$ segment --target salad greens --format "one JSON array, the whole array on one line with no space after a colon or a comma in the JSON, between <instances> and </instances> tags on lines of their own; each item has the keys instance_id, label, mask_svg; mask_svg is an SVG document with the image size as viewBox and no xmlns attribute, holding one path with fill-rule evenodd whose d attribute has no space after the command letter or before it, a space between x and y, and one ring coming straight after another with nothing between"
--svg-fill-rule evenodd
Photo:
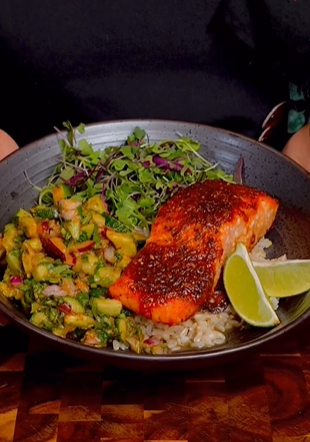
<instances>
[{"instance_id":1,"label":"salad greens","mask_svg":"<svg viewBox=\"0 0 310 442\"><path fill-rule=\"evenodd\" d=\"M122 146L109 147L102 151L93 149L92 145L85 139L76 140L76 131L83 135L86 127L81 123L75 130L69 122L65 122L66 138L59 141L62 153L62 160L54 171L46 187L40 191L39 204L49 206L53 205L52 190L55 184L63 183L69 187L75 199L84 202L94 195L101 194L109 218L109 222L118 221L129 230L136 228L142 230L147 236L150 228L161 205L180 188L207 179L221 179L226 181L233 182L233 177L218 169L216 165L210 163L199 153L200 143L183 136L173 140L166 140L158 142L150 142L145 131L137 127Z\"/></svg>"}]
</instances>

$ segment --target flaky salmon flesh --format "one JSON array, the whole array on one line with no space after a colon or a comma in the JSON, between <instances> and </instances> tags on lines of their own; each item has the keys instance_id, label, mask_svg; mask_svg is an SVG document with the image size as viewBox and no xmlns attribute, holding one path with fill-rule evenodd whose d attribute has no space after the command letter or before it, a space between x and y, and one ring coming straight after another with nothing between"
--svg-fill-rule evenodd
<instances>
[{"instance_id":1,"label":"flaky salmon flesh","mask_svg":"<svg viewBox=\"0 0 310 442\"><path fill-rule=\"evenodd\" d=\"M259 190L242 185L232 184L217 180L207 180L179 190L168 202L161 207L151 230L151 234L143 248L125 269L121 277L110 287L109 292L112 297L121 301L123 305L134 312L158 323L177 324L187 319L204 306L213 295L226 259L234 250L238 242L244 243L249 251L263 237L273 224L279 205L278 200Z\"/></svg>"}]
</instances>

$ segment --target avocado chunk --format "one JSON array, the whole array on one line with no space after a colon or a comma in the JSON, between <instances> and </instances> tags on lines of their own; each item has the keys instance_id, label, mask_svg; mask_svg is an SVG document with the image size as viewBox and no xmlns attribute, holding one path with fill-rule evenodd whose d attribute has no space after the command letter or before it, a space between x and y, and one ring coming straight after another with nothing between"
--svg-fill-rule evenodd
<instances>
[{"instance_id":1,"label":"avocado chunk","mask_svg":"<svg viewBox=\"0 0 310 442\"><path fill-rule=\"evenodd\" d=\"M85 310L81 303L75 298L71 296L64 296L63 299L64 303L70 305L72 313L75 314L80 314L85 312Z\"/></svg>"},{"instance_id":2,"label":"avocado chunk","mask_svg":"<svg viewBox=\"0 0 310 442\"><path fill-rule=\"evenodd\" d=\"M19 249L14 249L16 250L12 250L6 254L6 260L9 267L15 275L16 274L22 274L23 272L22 267L21 254Z\"/></svg>"},{"instance_id":3,"label":"avocado chunk","mask_svg":"<svg viewBox=\"0 0 310 442\"><path fill-rule=\"evenodd\" d=\"M141 248L144 246L147 239L147 236L142 233L141 233L137 231L133 231L132 234L137 243L137 245L140 249Z\"/></svg>"},{"instance_id":4,"label":"avocado chunk","mask_svg":"<svg viewBox=\"0 0 310 442\"><path fill-rule=\"evenodd\" d=\"M41 262L43 263L38 263L37 265L32 267L32 274L36 282L47 281L49 281L49 270L46 264L47 263Z\"/></svg>"},{"instance_id":5,"label":"avocado chunk","mask_svg":"<svg viewBox=\"0 0 310 442\"><path fill-rule=\"evenodd\" d=\"M79 255L76 260L76 264L74 266L73 270L76 272L82 272L88 275L94 275L94 274L96 270L99 259L98 258L94 252L90 251L91 252L86 252Z\"/></svg>"},{"instance_id":6,"label":"avocado chunk","mask_svg":"<svg viewBox=\"0 0 310 442\"><path fill-rule=\"evenodd\" d=\"M42 252L42 244L39 238L31 238L33 239L25 240L22 244L21 251L22 249L21 257L23 268L26 274L27 278L30 278L32 274L33 268L33 256L34 258L37 252L38 253ZM42 256L42 254L39 255Z\"/></svg>"},{"instance_id":7,"label":"avocado chunk","mask_svg":"<svg viewBox=\"0 0 310 442\"><path fill-rule=\"evenodd\" d=\"M67 271L69 268L65 265L57 265L55 261L51 258L42 256L43 255L39 253L32 256L32 275L36 282L48 282L58 284L62 279L62 274L61 276L62 271Z\"/></svg>"},{"instance_id":8,"label":"avocado chunk","mask_svg":"<svg viewBox=\"0 0 310 442\"><path fill-rule=\"evenodd\" d=\"M75 217L73 220L69 221L66 223L66 227L73 239L77 241L78 240L79 240L81 233L81 220L79 217Z\"/></svg>"},{"instance_id":9,"label":"avocado chunk","mask_svg":"<svg viewBox=\"0 0 310 442\"><path fill-rule=\"evenodd\" d=\"M127 345L135 352L139 354L142 350L143 342L143 335L141 330L138 326L133 317L127 317L123 316L125 317L120 317L115 320L117 331L118 329L118 339L122 342Z\"/></svg>"},{"instance_id":10,"label":"avocado chunk","mask_svg":"<svg viewBox=\"0 0 310 442\"><path fill-rule=\"evenodd\" d=\"M66 315L64 318L64 323L66 327L69 327L73 329L77 328L86 329L92 328L95 324L95 320L85 314L72 314L74 315L69 314L71 315Z\"/></svg>"},{"instance_id":11,"label":"avocado chunk","mask_svg":"<svg viewBox=\"0 0 310 442\"><path fill-rule=\"evenodd\" d=\"M118 331L119 339L121 342L126 343L127 328L127 324L126 323L127 318L123 317L124 318L117 318L116 321L116 326Z\"/></svg>"},{"instance_id":12,"label":"avocado chunk","mask_svg":"<svg viewBox=\"0 0 310 442\"><path fill-rule=\"evenodd\" d=\"M91 239L93 235L95 226L93 223L88 223L90 224L83 225L81 228L81 232L86 234L87 238L87 239Z\"/></svg>"},{"instance_id":13,"label":"avocado chunk","mask_svg":"<svg viewBox=\"0 0 310 442\"><path fill-rule=\"evenodd\" d=\"M103 201L101 195L94 195L94 196L90 198L85 202L83 206L86 210L90 210L98 213L101 214L104 212L105 212L105 206Z\"/></svg>"},{"instance_id":14,"label":"avocado chunk","mask_svg":"<svg viewBox=\"0 0 310 442\"><path fill-rule=\"evenodd\" d=\"M14 224L10 223L5 226L4 231L3 239L2 240L2 244L6 251L8 252L17 248L17 243L20 238L19 233L17 229Z\"/></svg>"},{"instance_id":15,"label":"avocado chunk","mask_svg":"<svg viewBox=\"0 0 310 442\"><path fill-rule=\"evenodd\" d=\"M131 260L131 258L118 252L115 253L116 261L116 266L121 267L123 269L127 267Z\"/></svg>"},{"instance_id":16,"label":"avocado chunk","mask_svg":"<svg viewBox=\"0 0 310 442\"><path fill-rule=\"evenodd\" d=\"M35 252L37 253L42 251L42 244L39 238L37 237L38 238L33 238L26 240L22 243L22 250L26 250L27 252L31 254Z\"/></svg>"},{"instance_id":17,"label":"avocado chunk","mask_svg":"<svg viewBox=\"0 0 310 442\"><path fill-rule=\"evenodd\" d=\"M32 267L32 257L29 253L24 251L23 253L22 251L22 262L24 270L26 274L27 278L31 278L33 268Z\"/></svg>"},{"instance_id":18,"label":"avocado chunk","mask_svg":"<svg viewBox=\"0 0 310 442\"><path fill-rule=\"evenodd\" d=\"M43 328L51 331L54 325L53 324L48 317L43 311L36 311L38 312L34 312L30 318L30 322L35 325L41 328Z\"/></svg>"},{"instance_id":19,"label":"avocado chunk","mask_svg":"<svg viewBox=\"0 0 310 442\"><path fill-rule=\"evenodd\" d=\"M37 224L35 220L30 213L24 210L25 209L20 209L16 215L16 219L18 220L18 226L25 234L28 238L34 238L38 237L38 228Z\"/></svg>"},{"instance_id":20,"label":"avocado chunk","mask_svg":"<svg viewBox=\"0 0 310 442\"><path fill-rule=\"evenodd\" d=\"M57 336L65 338L68 332L68 329L64 327L54 327L52 330L53 334Z\"/></svg>"},{"instance_id":21,"label":"avocado chunk","mask_svg":"<svg viewBox=\"0 0 310 442\"><path fill-rule=\"evenodd\" d=\"M121 313L122 307L122 303L118 300L107 298L102 297L98 298L94 298L92 302L92 311L95 317L98 314L109 316L116 317Z\"/></svg>"},{"instance_id":22,"label":"avocado chunk","mask_svg":"<svg viewBox=\"0 0 310 442\"><path fill-rule=\"evenodd\" d=\"M127 256L131 258L134 257L137 253L137 249L135 241L132 235L126 233L122 233L116 232L112 230L107 230L106 235L108 239L112 242L116 249L120 251L120 253Z\"/></svg>"},{"instance_id":23,"label":"avocado chunk","mask_svg":"<svg viewBox=\"0 0 310 442\"><path fill-rule=\"evenodd\" d=\"M122 269L120 267L106 266L104 267L99 267L94 275L94 282L99 286L108 288L111 285L120 277Z\"/></svg>"},{"instance_id":24,"label":"avocado chunk","mask_svg":"<svg viewBox=\"0 0 310 442\"><path fill-rule=\"evenodd\" d=\"M105 227L105 218L101 215L97 213L93 213L92 215L92 219L95 224L99 227Z\"/></svg>"}]
</instances>

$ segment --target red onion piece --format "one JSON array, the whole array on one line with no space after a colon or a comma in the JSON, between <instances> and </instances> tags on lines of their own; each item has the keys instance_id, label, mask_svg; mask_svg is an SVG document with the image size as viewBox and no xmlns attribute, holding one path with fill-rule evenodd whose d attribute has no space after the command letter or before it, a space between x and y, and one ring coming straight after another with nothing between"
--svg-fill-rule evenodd
<instances>
[{"instance_id":1,"label":"red onion piece","mask_svg":"<svg viewBox=\"0 0 310 442\"><path fill-rule=\"evenodd\" d=\"M158 156L154 156L153 158L153 162L158 166L160 167L164 167L169 168L170 166L169 162L165 159Z\"/></svg>"},{"instance_id":2,"label":"red onion piece","mask_svg":"<svg viewBox=\"0 0 310 442\"><path fill-rule=\"evenodd\" d=\"M177 160L173 163L172 169L177 171L181 171L183 167L182 163L181 165ZM186 172L188 173L189 172L189 168Z\"/></svg>"},{"instance_id":3,"label":"red onion piece","mask_svg":"<svg viewBox=\"0 0 310 442\"><path fill-rule=\"evenodd\" d=\"M66 296L67 294L61 287L55 284L54 284L45 288L42 293L47 296L55 296L57 297Z\"/></svg>"},{"instance_id":4,"label":"red onion piece","mask_svg":"<svg viewBox=\"0 0 310 442\"><path fill-rule=\"evenodd\" d=\"M178 162L182 160L181 158L180 158L174 161L169 161L161 157L157 155L153 157L153 162L159 167L165 168L167 170L177 171L181 171L183 167L183 165Z\"/></svg>"},{"instance_id":5,"label":"red onion piece","mask_svg":"<svg viewBox=\"0 0 310 442\"><path fill-rule=\"evenodd\" d=\"M18 286L23 284L23 279L19 276L12 276L10 279L10 283L14 286Z\"/></svg>"},{"instance_id":6,"label":"red onion piece","mask_svg":"<svg viewBox=\"0 0 310 442\"><path fill-rule=\"evenodd\" d=\"M76 185L77 184L79 180L83 179L88 176L87 175L86 172L82 171L68 180L66 182L67 185L72 186Z\"/></svg>"},{"instance_id":7,"label":"red onion piece","mask_svg":"<svg viewBox=\"0 0 310 442\"><path fill-rule=\"evenodd\" d=\"M115 262L115 251L114 247L110 246L104 249L104 257L108 262L113 263Z\"/></svg>"},{"instance_id":8,"label":"red onion piece","mask_svg":"<svg viewBox=\"0 0 310 442\"><path fill-rule=\"evenodd\" d=\"M159 345L161 342L158 338L151 337L153 338L149 338L144 341L144 344L151 346L155 345Z\"/></svg>"}]
</instances>

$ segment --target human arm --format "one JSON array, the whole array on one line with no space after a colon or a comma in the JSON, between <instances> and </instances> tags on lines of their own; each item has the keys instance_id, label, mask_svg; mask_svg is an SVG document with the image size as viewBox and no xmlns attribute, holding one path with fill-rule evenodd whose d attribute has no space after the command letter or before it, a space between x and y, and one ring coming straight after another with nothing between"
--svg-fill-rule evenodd
<instances>
[{"instance_id":1,"label":"human arm","mask_svg":"<svg viewBox=\"0 0 310 442\"><path fill-rule=\"evenodd\" d=\"M9 134L4 131L0 129L0 161L1 161L6 157L15 151L19 148L17 144Z\"/></svg>"},{"instance_id":2,"label":"human arm","mask_svg":"<svg viewBox=\"0 0 310 442\"><path fill-rule=\"evenodd\" d=\"M310 173L310 125L309 123L298 131L289 139L284 148L282 152L287 156L303 167L306 170Z\"/></svg>"}]
</instances>

